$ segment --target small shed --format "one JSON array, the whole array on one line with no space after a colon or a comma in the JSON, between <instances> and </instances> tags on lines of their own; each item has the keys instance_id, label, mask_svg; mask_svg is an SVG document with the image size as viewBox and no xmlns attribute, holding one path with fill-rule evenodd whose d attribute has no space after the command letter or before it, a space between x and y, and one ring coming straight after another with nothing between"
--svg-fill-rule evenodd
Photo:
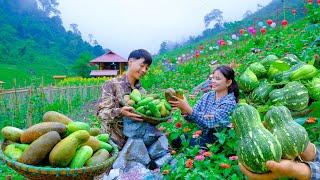
<instances>
[{"instance_id":1,"label":"small shed","mask_svg":"<svg viewBox=\"0 0 320 180\"><path fill-rule=\"evenodd\" d=\"M123 74L128 64L128 60L127 60L122 57L111 51L108 52L90 61L90 64L94 65L98 64L99 68L98 70L92 70L90 74L90 76L96 77L103 76L117 76Z\"/></svg>"}]
</instances>

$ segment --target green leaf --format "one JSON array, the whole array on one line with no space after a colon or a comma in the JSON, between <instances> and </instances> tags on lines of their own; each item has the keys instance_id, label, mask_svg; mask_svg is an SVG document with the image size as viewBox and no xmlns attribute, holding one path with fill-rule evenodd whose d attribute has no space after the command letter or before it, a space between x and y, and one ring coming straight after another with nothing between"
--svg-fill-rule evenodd
<instances>
[{"instance_id":1,"label":"green leaf","mask_svg":"<svg viewBox=\"0 0 320 180\"><path fill-rule=\"evenodd\" d=\"M290 65L283 61L278 60L271 63L271 65L272 67L278 69L280 71L286 71L290 69Z\"/></svg>"},{"instance_id":2,"label":"green leaf","mask_svg":"<svg viewBox=\"0 0 320 180\"><path fill-rule=\"evenodd\" d=\"M223 133L214 133L214 135L218 138L218 142L222 145L224 144L225 140L226 136L225 138L226 135Z\"/></svg>"},{"instance_id":3,"label":"green leaf","mask_svg":"<svg viewBox=\"0 0 320 180\"><path fill-rule=\"evenodd\" d=\"M310 117L311 116L315 117L320 118L320 101L315 101L317 102L313 102L310 106L309 108L313 111L310 113Z\"/></svg>"}]
</instances>

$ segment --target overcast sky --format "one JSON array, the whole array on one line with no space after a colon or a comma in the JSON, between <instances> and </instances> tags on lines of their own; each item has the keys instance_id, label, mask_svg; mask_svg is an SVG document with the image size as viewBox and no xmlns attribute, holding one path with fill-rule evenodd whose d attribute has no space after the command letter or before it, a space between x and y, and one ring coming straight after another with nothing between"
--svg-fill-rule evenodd
<instances>
[{"instance_id":1,"label":"overcast sky","mask_svg":"<svg viewBox=\"0 0 320 180\"><path fill-rule=\"evenodd\" d=\"M135 49L143 48L148 50L152 53L157 53L161 42L165 40L174 41L180 41L187 38L191 35L199 35L205 28L203 20L205 15L213 9L219 9L223 12L223 16L226 21L240 20L243 14L248 10L255 11L257 8L257 4L266 5L272 0L224 0L226 1L218 0L59 0L59 8L65 29L70 29L70 24L75 23L79 25L79 29L82 33L82 37L88 41L88 34L93 34L95 39L105 48L109 48L120 55L126 58L131 51Z\"/></svg>"}]
</instances>

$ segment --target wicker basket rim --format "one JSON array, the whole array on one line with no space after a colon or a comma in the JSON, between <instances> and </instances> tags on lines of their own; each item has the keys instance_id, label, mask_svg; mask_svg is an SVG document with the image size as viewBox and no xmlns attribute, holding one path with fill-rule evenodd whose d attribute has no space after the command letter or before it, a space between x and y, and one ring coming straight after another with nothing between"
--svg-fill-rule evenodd
<instances>
[{"instance_id":1,"label":"wicker basket rim","mask_svg":"<svg viewBox=\"0 0 320 180\"><path fill-rule=\"evenodd\" d=\"M94 166L85 167L79 168L71 168L67 167L65 168L55 167L57 168L51 167L42 167L31 165L21 163L17 161L11 159L4 155L4 154L1 147L0 150L0 159L2 159L8 166L8 163L10 163L17 168L21 169L25 169L27 171L34 170L32 171L51 172L58 172L55 174L59 174L59 172L64 171L68 173L73 172L87 172L87 170L94 171L96 171L111 165L111 164L117 158L119 151L117 145L111 140L109 140L110 145L114 148L113 149L112 156L102 163L98 164ZM0 142L0 146L2 147L3 143L4 142Z\"/></svg>"},{"instance_id":2,"label":"wicker basket rim","mask_svg":"<svg viewBox=\"0 0 320 180\"><path fill-rule=\"evenodd\" d=\"M165 122L172 117L172 113L169 113L171 114L167 116L162 118L159 118L147 116L139 112L134 110L135 113L142 116L142 118L145 122L155 125L157 125L163 122Z\"/></svg>"}]
</instances>

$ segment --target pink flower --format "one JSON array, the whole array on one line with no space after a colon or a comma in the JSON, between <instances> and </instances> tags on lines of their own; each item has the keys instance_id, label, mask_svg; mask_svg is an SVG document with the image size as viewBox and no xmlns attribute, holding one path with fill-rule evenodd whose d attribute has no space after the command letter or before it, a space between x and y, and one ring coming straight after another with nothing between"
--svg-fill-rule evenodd
<instances>
[{"instance_id":1,"label":"pink flower","mask_svg":"<svg viewBox=\"0 0 320 180\"><path fill-rule=\"evenodd\" d=\"M193 136L193 138L197 138L201 135L197 134L193 134L192 138Z\"/></svg>"},{"instance_id":2,"label":"pink flower","mask_svg":"<svg viewBox=\"0 0 320 180\"><path fill-rule=\"evenodd\" d=\"M229 159L234 161L235 160L239 159L238 158L238 156L230 156Z\"/></svg>"},{"instance_id":3,"label":"pink flower","mask_svg":"<svg viewBox=\"0 0 320 180\"><path fill-rule=\"evenodd\" d=\"M158 128L159 131L164 131L165 129L165 128L161 126L161 127Z\"/></svg>"},{"instance_id":4,"label":"pink flower","mask_svg":"<svg viewBox=\"0 0 320 180\"><path fill-rule=\"evenodd\" d=\"M234 127L233 123L231 123L226 127L233 128L234 128Z\"/></svg>"},{"instance_id":5,"label":"pink flower","mask_svg":"<svg viewBox=\"0 0 320 180\"><path fill-rule=\"evenodd\" d=\"M202 155L197 155L195 158L195 160L202 161L206 158Z\"/></svg>"},{"instance_id":6,"label":"pink flower","mask_svg":"<svg viewBox=\"0 0 320 180\"><path fill-rule=\"evenodd\" d=\"M201 149L199 153L199 155L205 155L203 154L207 152L208 151Z\"/></svg>"}]
</instances>

